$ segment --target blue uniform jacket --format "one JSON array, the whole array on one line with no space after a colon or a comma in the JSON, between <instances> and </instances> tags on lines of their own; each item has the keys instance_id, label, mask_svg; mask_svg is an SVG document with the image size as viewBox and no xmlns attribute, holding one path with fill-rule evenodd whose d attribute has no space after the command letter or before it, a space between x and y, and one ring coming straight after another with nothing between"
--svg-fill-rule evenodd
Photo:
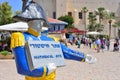
<instances>
[{"instance_id":1,"label":"blue uniform jacket","mask_svg":"<svg viewBox=\"0 0 120 80\"><path fill-rule=\"evenodd\" d=\"M39 77L43 75L44 71L44 67L39 68L32 71L29 70L31 69L29 69L25 53L26 51L25 50L25 46L19 46L14 48L13 49L13 50L15 57L16 64L18 73L26 76L30 76ZM69 59L80 61L85 60L85 54L84 53L73 50L65 46L64 44L60 43L64 57L64 58ZM41 37L36 37L32 35L27 32L26 32L24 33L23 33L25 40L25 41L32 40L36 40L49 41L53 41L53 39L43 35L39 36Z\"/></svg>"}]
</instances>

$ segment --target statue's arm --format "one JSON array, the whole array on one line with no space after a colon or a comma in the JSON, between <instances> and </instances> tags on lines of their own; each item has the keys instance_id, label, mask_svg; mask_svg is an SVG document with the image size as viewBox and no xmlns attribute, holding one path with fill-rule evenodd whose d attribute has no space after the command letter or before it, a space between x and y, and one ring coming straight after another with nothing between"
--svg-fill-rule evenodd
<instances>
[{"instance_id":1,"label":"statue's arm","mask_svg":"<svg viewBox=\"0 0 120 80\"><path fill-rule=\"evenodd\" d=\"M84 62L90 63L94 63L98 60L96 58L91 55L83 53L84 52L81 52L74 50L71 49L62 44L61 45L64 56L66 59L70 59Z\"/></svg>"},{"instance_id":2,"label":"statue's arm","mask_svg":"<svg viewBox=\"0 0 120 80\"><path fill-rule=\"evenodd\" d=\"M82 52L78 52L80 51L73 50L69 48L63 44L61 42L61 46L63 53L63 54L66 59L70 59L84 62L86 57L86 55Z\"/></svg>"}]
</instances>

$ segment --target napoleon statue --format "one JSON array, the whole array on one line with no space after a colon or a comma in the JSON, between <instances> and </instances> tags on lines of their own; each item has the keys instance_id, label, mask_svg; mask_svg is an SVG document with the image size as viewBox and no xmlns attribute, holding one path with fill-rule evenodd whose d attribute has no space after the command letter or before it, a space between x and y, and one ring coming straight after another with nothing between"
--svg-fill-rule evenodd
<instances>
[{"instance_id":1,"label":"napoleon statue","mask_svg":"<svg viewBox=\"0 0 120 80\"><path fill-rule=\"evenodd\" d=\"M57 68L56 64L52 63L49 63L48 65L37 68L33 69L35 70L30 70L28 63L28 60L26 54L27 54L26 51L25 43L28 41L54 41L54 39L43 35L41 35L42 27L45 26L43 27L48 27L50 26L49 23L46 18L45 13L43 9L38 3L31 1L26 7L24 11L20 14L17 15L13 17L15 19L13 20L27 22L29 27L27 31L25 32L16 32L12 33L11 38L11 47L15 57L15 59L17 70L18 73L25 76L25 80L55 80L55 73ZM92 56L87 56L89 55L82 53L84 52L79 52L71 49L64 45L65 44L60 43L61 50L63 55L65 59L75 60L83 62L90 62L91 60L91 64L94 57Z\"/></svg>"}]
</instances>

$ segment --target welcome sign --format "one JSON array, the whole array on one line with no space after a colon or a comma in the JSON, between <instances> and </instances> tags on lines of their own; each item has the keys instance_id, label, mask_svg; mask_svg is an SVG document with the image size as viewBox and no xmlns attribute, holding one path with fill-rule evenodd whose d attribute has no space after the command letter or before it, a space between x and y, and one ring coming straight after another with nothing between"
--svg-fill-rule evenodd
<instances>
[{"instance_id":1,"label":"welcome sign","mask_svg":"<svg viewBox=\"0 0 120 80\"><path fill-rule=\"evenodd\" d=\"M50 63L55 63L55 65L59 67L60 66L65 66L65 62L64 57L62 52L61 47L59 42L51 41L30 41L26 42L26 46L25 44L26 50L26 54L28 63L30 70L31 70L45 66Z\"/></svg>"}]
</instances>

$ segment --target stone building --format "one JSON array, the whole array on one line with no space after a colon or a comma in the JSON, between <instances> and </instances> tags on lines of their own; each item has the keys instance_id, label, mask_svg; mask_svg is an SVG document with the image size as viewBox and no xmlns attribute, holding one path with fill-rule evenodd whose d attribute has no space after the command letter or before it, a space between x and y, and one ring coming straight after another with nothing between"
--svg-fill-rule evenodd
<instances>
[{"instance_id":1,"label":"stone building","mask_svg":"<svg viewBox=\"0 0 120 80\"><path fill-rule=\"evenodd\" d=\"M85 23L83 13L81 11L83 7L87 7L88 11L86 14L87 15L96 10L98 9L96 8L103 7L104 7L106 11L114 12L116 16L120 16L116 13L120 12L118 8L119 8L119 0L32 0L40 4L44 9L46 13L46 15L52 18L56 18L56 19L61 16L67 15L71 15L74 19L74 26L77 28L84 30L85 28L85 24L87 25L88 23L88 16L86 16L86 23ZM104 21L105 28L104 26L104 31L102 31L103 34L107 34L108 36L109 32L109 25L107 20L105 23ZM111 33L111 37L117 37L118 29L112 27Z\"/></svg>"}]
</instances>

